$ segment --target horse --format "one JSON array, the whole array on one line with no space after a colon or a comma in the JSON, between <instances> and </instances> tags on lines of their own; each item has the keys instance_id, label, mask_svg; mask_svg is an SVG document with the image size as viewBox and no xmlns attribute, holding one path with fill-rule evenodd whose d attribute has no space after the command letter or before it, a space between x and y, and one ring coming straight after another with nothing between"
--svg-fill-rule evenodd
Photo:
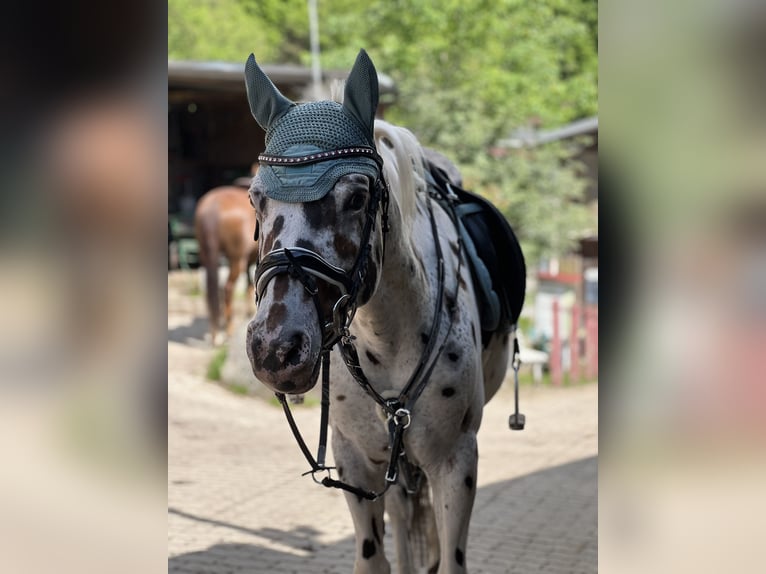
<instances>
[{"instance_id":1,"label":"horse","mask_svg":"<svg viewBox=\"0 0 766 574\"><path fill-rule=\"evenodd\" d=\"M211 345L216 346L217 333L220 326L220 314L218 272L220 255L222 252L229 264L229 272L224 289L224 328L227 336L231 336L233 291L237 280L243 271L247 274L247 300L252 306L253 296L253 284L248 270L256 261L258 246L253 237L253 232L256 222L255 213L247 191L251 178L239 178L246 181L237 181L238 186L225 186L214 188L203 195L196 206L194 219L195 233L200 249L200 262L205 269L206 279L206 295L210 324ZM253 168L253 174L257 173L257 168Z\"/></svg>"},{"instance_id":2,"label":"horse","mask_svg":"<svg viewBox=\"0 0 766 574\"><path fill-rule=\"evenodd\" d=\"M377 73L367 54L361 50L345 84L342 103L331 101L294 103L281 94L250 55L244 70L251 114L266 132L266 149L259 157L261 167L249 190L260 229L258 265L255 278L257 309L247 328L246 348L255 377L277 394L313 474L326 473L320 484L343 489L355 528L355 574L391 572L383 547L384 512L388 512L399 574L422 567L439 574L466 573L468 528L477 486L477 437L484 404L497 392L506 374L509 356L509 331L502 328L483 337L473 280L451 209L429 196L423 149L410 131L375 118L378 99ZM325 467L323 438L315 460L307 450L283 397L305 393L315 386L322 372L322 419L329 417L335 467Z\"/></svg>"}]
</instances>

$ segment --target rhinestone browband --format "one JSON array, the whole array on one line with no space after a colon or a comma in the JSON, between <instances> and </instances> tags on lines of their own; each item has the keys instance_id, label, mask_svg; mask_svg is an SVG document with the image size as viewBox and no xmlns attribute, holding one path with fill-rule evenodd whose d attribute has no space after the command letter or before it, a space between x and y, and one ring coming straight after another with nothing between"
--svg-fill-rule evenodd
<instances>
[{"instance_id":1,"label":"rhinestone browband","mask_svg":"<svg viewBox=\"0 0 766 574\"><path fill-rule=\"evenodd\" d=\"M274 156L263 154L258 155L258 162L270 165L302 165L327 160L350 156L367 156L374 160L381 166L382 160L375 149L368 147L350 147L324 152L319 152L303 156L292 157L280 156Z\"/></svg>"}]
</instances>

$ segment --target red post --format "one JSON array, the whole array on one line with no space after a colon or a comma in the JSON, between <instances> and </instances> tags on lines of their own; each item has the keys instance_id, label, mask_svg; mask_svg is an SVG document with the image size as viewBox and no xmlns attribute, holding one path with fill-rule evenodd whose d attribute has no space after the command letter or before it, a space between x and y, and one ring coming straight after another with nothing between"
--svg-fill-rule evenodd
<instances>
[{"instance_id":1,"label":"red post","mask_svg":"<svg viewBox=\"0 0 766 574\"><path fill-rule=\"evenodd\" d=\"M586 371L586 375L589 380L597 377L598 371L598 345L597 322L596 308L589 305L586 309L586 358L587 362Z\"/></svg>"},{"instance_id":2,"label":"red post","mask_svg":"<svg viewBox=\"0 0 766 574\"><path fill-rule=\"evenodd\" d=\"M552 383L557 386L561 386L562 380L561 349L561 344L559 324L559 303L557 299L554 299L552 308L553 316L553 332L551 344L550 359L550 370Z\"/></svg>"},{"instance_id":3,"label":"red post","mask_svg":"<svg viewBox=\"0 0 766 574\"><path fill-rule=\"evenodd\" d=\"M580 367L579 363L580 349L579 335L580 315L580 308L578 304L574 304L572 308L570 343L570 382L576 382L580 380Z\"/></svg>"},{"instance_id":4,"label":"red post","mask_svg":"<svg viewBox=\"0 0 766 574\"><path fill-rule=\"evenodd\" d=\"M594 365L594 370L595 378L598 378L598 345L599 341L598 328L598 309L597 305L594 309L594 359L593 357Z\"/></svg>"}]
</instances>

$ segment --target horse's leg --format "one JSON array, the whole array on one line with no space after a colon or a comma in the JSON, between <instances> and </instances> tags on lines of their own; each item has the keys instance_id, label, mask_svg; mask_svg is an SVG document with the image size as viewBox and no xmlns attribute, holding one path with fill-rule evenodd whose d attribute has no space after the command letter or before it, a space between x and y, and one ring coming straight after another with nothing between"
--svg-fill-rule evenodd
<instances>
[{"instance_id":1,"label":"horse's leg","mask_svg":"<svg viewBox=\"0 0 766 574\"><path fill-rule=\"evenodd\" d=\"M475 431L469 429L459 435L453 451L441 464L430 470L429 474L434 496L434 507L439 535L440 555L438 574L462 574L466 572L466 546L469 522L475 496L476 476L478 454Z\"/></svg>"},{"instance_id":2,"label":"horse's leg","mask_svg":"<svg viewBox=\"0 0 766 574\"><path fill-rule=\"evenodd\" d=\"M384 496L375 501L368 501L352 493L344 492L354 525L356 554L353 574L390 574L390 566L384 554L383 542L384 524ZM384 469L377 467L371 470L366 456L353 444L334 428L332 442L335 461L340 479L349 484L379 491L384 487Z\"/></svg>"},{"instance_id":3,"label":"horse's leg","mask_svg":"<svg viewBox=\"0 0 766 574\"><path fill-rule=\"evenodd\" d=\"M200 261L205 270L206 290L206 296L209 318L209 324L211 339L211 345L215 347L219 318L219 296L218 273L219 247L215 223L204 217L200 217L195 222L196 235L200 249Z\"/></svg>"},{"instance_id":4,"label":"horse's leg","mask_svg":"<svg viewBox=\"0 0 766 574\"><path fill-rule=\"evenodd\" d=\"M393 535L397 564L397 573L406 574L415 571L411 547L408 532L411 519L412 509L408 493L402 486L395 485L385 494L385 504L389 517Z\"/></svg>"},{"instance_id":5,"label":"horse's leg","mask_svg":"<svg viewBox=\"0 0 766 574\"><path fill-rule=\"evenodd\" d=\"M428 498L428 484L424 476L420 492L413 495L408 494L405 488L398 485L391 488L386 495L386 509L388 513L392 530L396 552L398 573L405 574L416 571L413 550L414 544L425 545L425 554L424 558L431 574L437 571L439 559L439 544L433 508Z\"/></svg>"},{"instance_id":6,"label":"horse's leg","mask_svg":"<svg viewBox=\"0 0 766 574\"><path fill-rule=\"evenodd\" d=\"M244 269L246 270L247 262L245 258L240 258L232 257L229 262L230 266L229 274L225 285L224 304L224 313L225 329L228 337L230 337L233 325L232 320L233 295L236 282Z\"/></svg>"}]
</instances>

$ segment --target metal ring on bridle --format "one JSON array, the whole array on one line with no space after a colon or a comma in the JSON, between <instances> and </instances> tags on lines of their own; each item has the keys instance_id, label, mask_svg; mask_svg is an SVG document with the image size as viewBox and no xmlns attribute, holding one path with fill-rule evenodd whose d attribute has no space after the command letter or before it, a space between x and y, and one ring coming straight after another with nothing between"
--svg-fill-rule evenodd
<instances>
[{"instance_id":1,"label":"metal ring on bridle","mask_svg":"<svg viewBox=\"0 0 766 574\"><path fill-rule=\"evenodd\" d=\"M302 476L311 475L312 480L317 484L322 484L322 480L318 480L315 475L319 472L327 472L326 478L332 479L331 470L336 467L322 467L324 468L319 468L308 471L303 473Z\"/></svg>"},{"instance_id":2,"label":"metal ring on bridle","mask_svg":"<svg viewBox=\"0 0 766 574\"><path fill-rule=\"evenodd\" d=\"M396 410L393 416L396 425L398 426L402 424L402 420L406 418L407 421L406 424L403 424L403 428L406 429L410 426L411 422L411 414L409 410L404 408L400 408Z\"/></svg>"},{"instance_id":3,"label":"metal ring on bridle","mask_svg":"<svg viewBox=\"0 0 766 574\"><path fill-rule=\"evenodd\" d=\"M346 303L350 301L351 297L349 293L344 294L338 299L333 307L333 325L336 332L340 334L347 330L353 320L356 310L356 305L351 305L346 308Z\"/></svg>"}]
</instances>

